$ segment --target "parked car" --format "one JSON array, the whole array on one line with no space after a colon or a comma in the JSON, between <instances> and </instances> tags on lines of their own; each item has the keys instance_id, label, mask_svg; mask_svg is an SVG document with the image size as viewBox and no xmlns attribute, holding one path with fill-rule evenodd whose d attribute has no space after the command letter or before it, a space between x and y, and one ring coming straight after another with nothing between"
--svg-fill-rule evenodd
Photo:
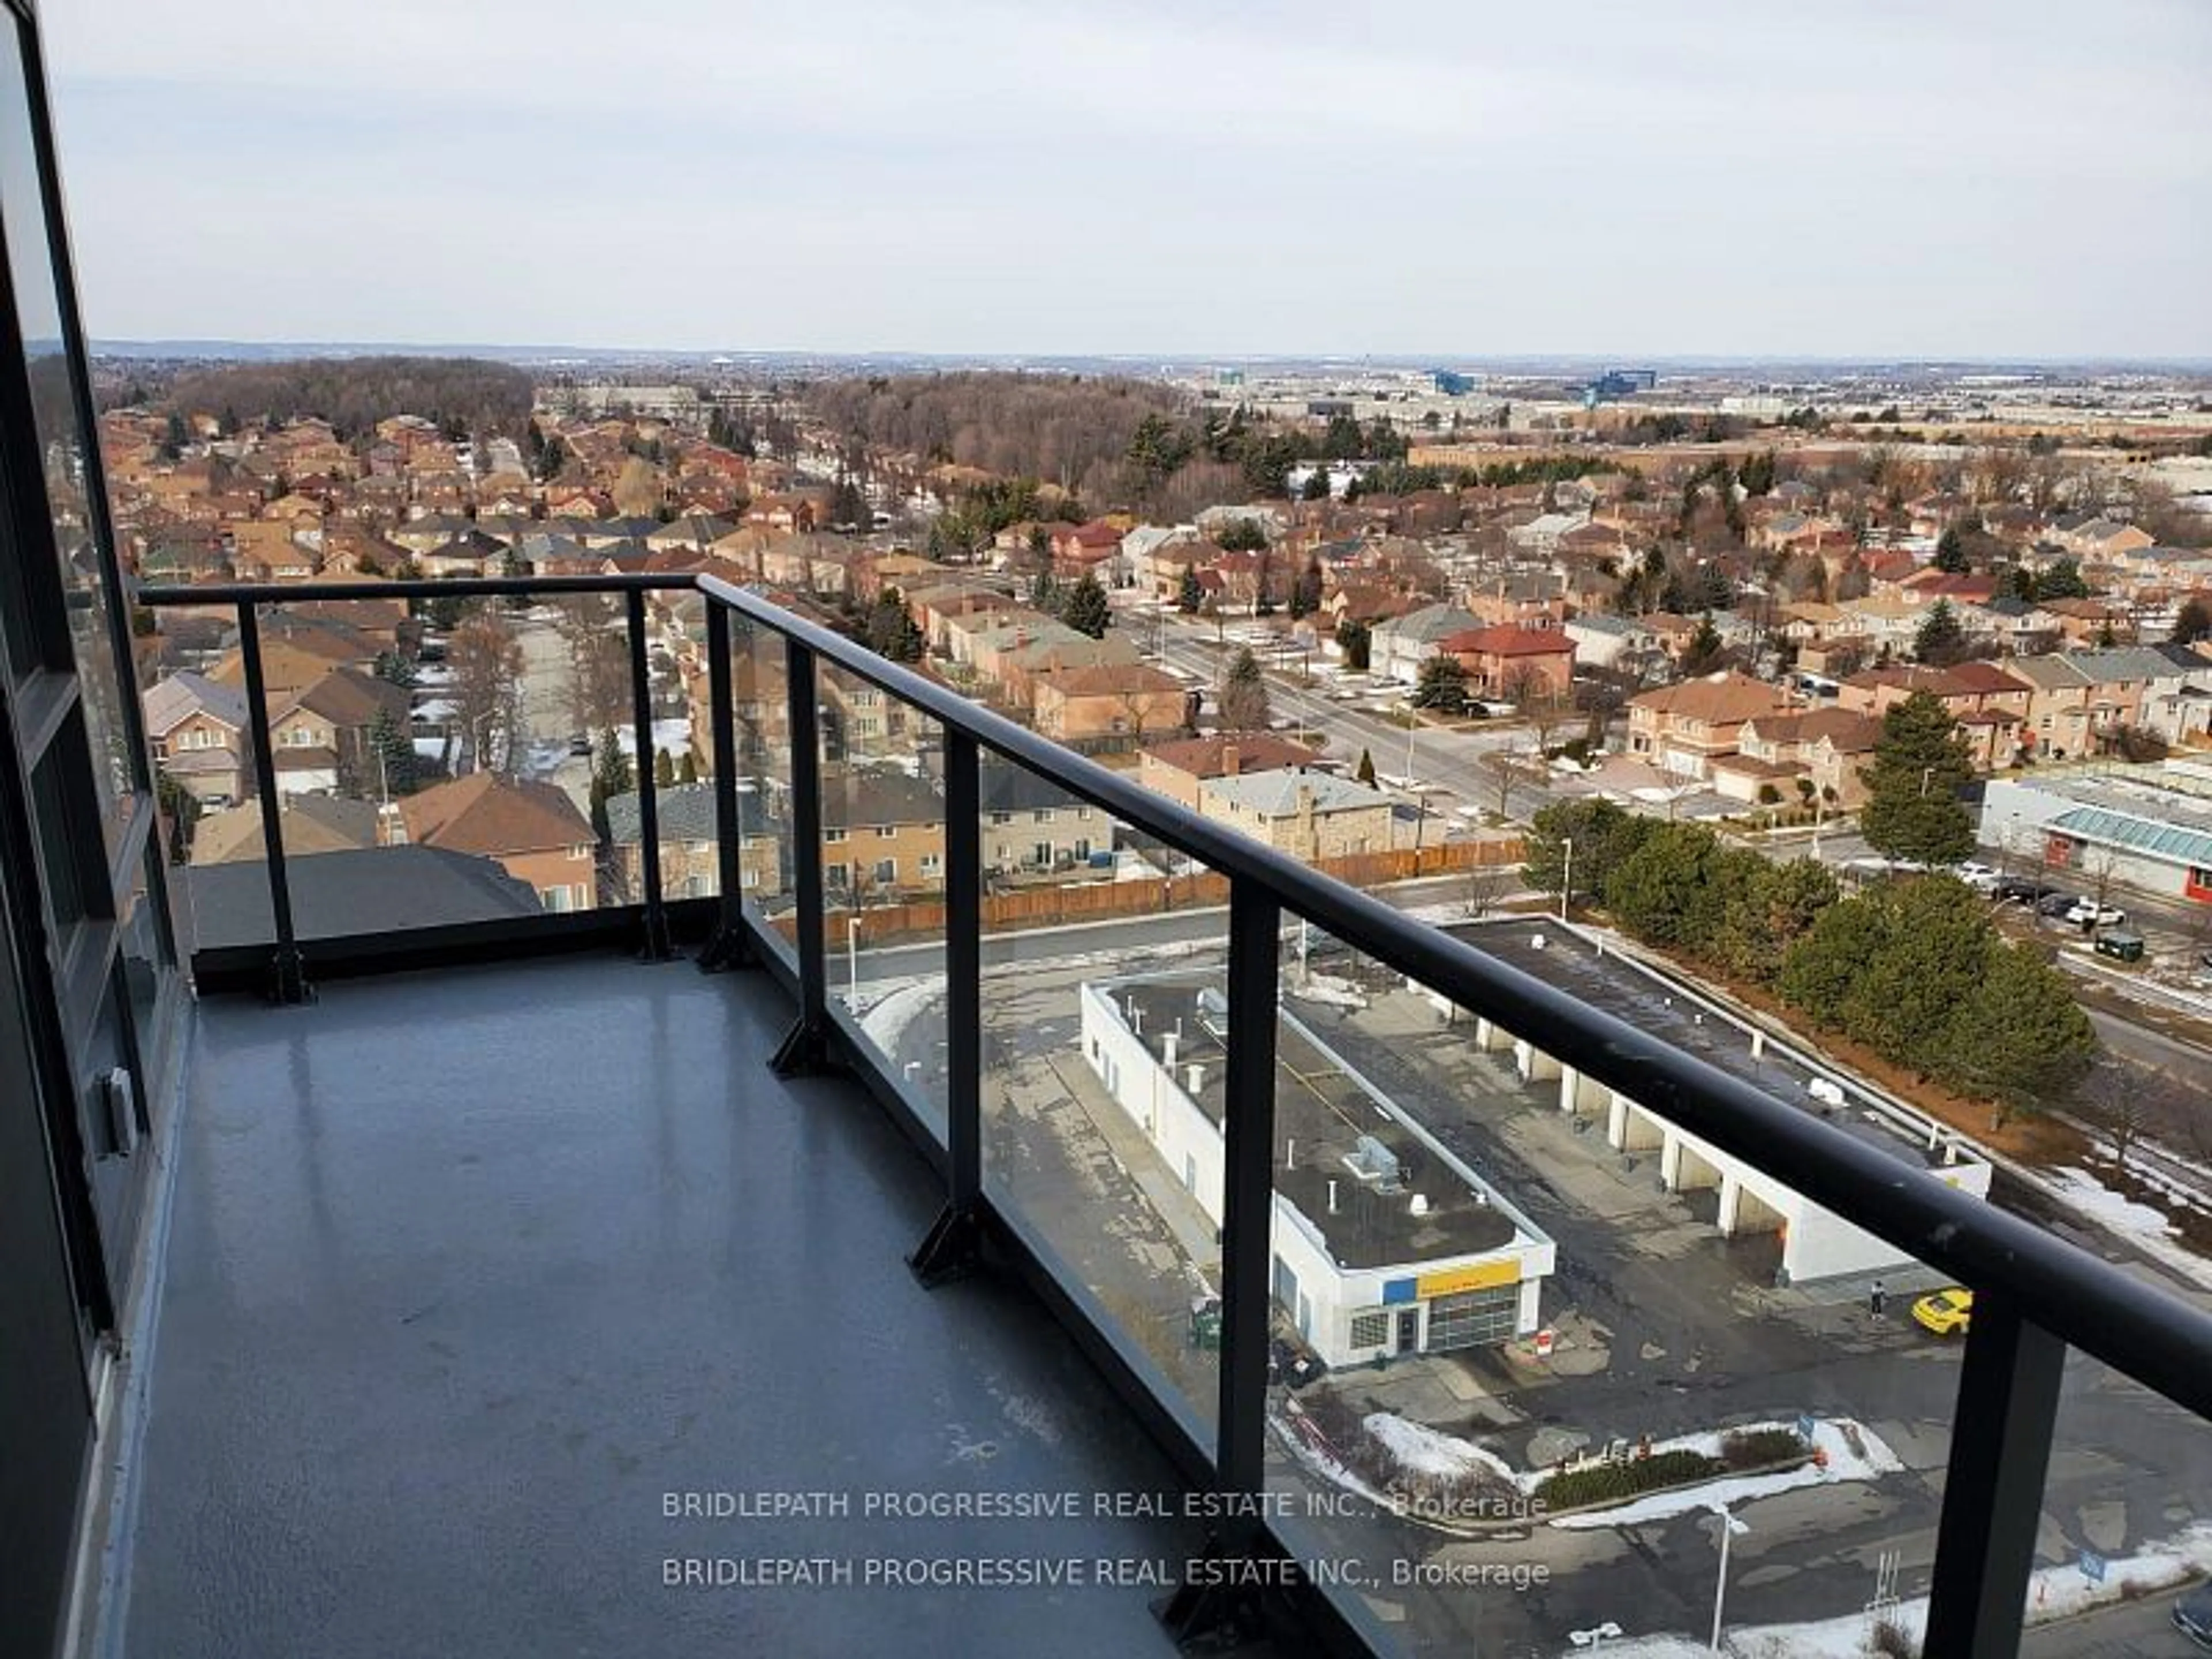
<instances>
[{"instance_id":1,"label":"parked car","mask_svg":"<svg viewBox=\"0 0 2212 1659\"><path fill-rule=\"evenodd\" d=\"M1992 890L1994 896L1999 902L2015 902L2026 904L2034 904L2058 890L2036 878L2021 877L2007 877L2000 879Z\"/></svg>"},{"instance_id":2,"label":"parked car","mask_svg":"<svg viewBox=\"0 0 2212 1659\"><path fill-rule=\"evenodd\" d=\"M2051 890L2037 901L2034 907L2038 915L2048 918L2062 917L2081 901L2080 896L2069 894L2060 890Z\"/></svg>"},{"instance_id":3,"label":"parked car","mask_svg":"<svg viewBox=\"0 0 2212 1659\"><path fill-rule=\"evenodd\" d=\"M1958 878L1970 886L1984 892L1995 891L2000 883L1999 872L1991 866L1974 861L1966 861L1954 866L1953 872Z\"/></svg>"},{"instance_id":4,"label":"parked car","mask_svg":"<svg viewBox=\"0 0 2212 1659\"><path fill-rule=\"evenodd\" d=\"M2212 1584L2203 1584L2197 1587L2178 1601L2172 1608L2171 1616L2172 1624L2197 1646L2202 1649L2212 1650Z\"/></svg>"},{"instance_id":5,"label":"parked car","mask_svg":"<svg viewBox=\"0 0 2212 1659\"><path fill-rule=\"evenodd\" d=\"M2075 926L2120 926L2127 921L2127 913L2116 907L2100 904L2092 898L2084 896L2076 900L2065 913L2064 921Z\"/></svg>"},{"instance_id":6,"label":"parked car","mask_svg":"<svg viewBox=\"0 0 2212 1659\"><path fill-rule=\"evenodd\" d=\"M1973 1296L1971 1290L1954 1285L1917 1299L1911 1309L1915 1321L1940 1337L1969 1333Z\"/></svg>"}]
</instances>

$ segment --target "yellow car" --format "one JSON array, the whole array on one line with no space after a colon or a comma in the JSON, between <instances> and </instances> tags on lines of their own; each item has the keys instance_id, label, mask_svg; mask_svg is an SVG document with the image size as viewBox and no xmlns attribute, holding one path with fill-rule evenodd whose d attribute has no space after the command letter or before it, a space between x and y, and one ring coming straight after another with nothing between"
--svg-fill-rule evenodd
<instances>
[{"instance_id":1,"label":"yellow car","mask_svg":"<svg viewBox=\"0 0 2212 1659\"><path fill-rule=\"evenodd\" d=\"M1971 1290L1954 1286L1923 1297L1912 1304L1912 1316L1920 1325L1940 1336L1966 1334L1970 1328L1973 1295Z\"/></svg>"}]
</instances>

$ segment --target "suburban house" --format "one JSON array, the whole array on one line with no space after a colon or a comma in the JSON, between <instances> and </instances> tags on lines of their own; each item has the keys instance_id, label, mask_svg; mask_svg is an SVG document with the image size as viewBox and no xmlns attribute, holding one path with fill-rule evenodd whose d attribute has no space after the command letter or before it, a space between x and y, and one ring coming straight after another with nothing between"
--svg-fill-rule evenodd
<instances>
[{"instance_id":1,"label":"suburban house","mask_svg":"<svg viewBox=\"0 0 2212 1659\"><path fill-rule=\"evenodd\" d=\"M1561 631L1575 646L1577 660L1596 669L1630 670L1650 661L1662 652L1661 635L1644 625L1640 618L1588 611L1569 618Z\"/></svg>"},{"instance_id":2,"label":"suburban house","mask_svg":"<svg viewBox=\"0 0 2212 1659\"><path fill-rule=\"evenodd\" d=\"M1832 811L1850 811L1862 804L1867 792L1858 769L1869 762L1882 722L1869 714L1831 708L1762 715L1743 723L1736 754L1715 758L1709 768L1715 793L1747 803L1760 801L1762 787L1771 787L1779 802L1790 805L1815 797Z\"/></svg>"},{"instance_id":3,"label":"suburban house","mask_svg":"<svg viewBox=\"0 0 2212 1659\"><path fill-rule=\"evenodd\" d=\"M276 757L279 791L286 794L341 789L374 795L383 787L372 739L380 715L401 739L410 732L410 701L406 690L352 668L334 668L311 686L277 704L270 719L271 752Z\"/></svg>"},{"instance_id":4,"label":"suburban house","mask_svg":"<svg viewBox=\"0 0 2212 1659\"><path fill-rule=\"evenodd\" d=\"M243 693L194 672L177 672L149 686L141 696L146 727L155 759L161 772L204 806L221 806L246 799L252 793L248 713Z\"/></svg>"},{"instance_id":5,"label":"suburban house","mask_svg":"<svg viewBox=\"0 0 2212 1659\"><path fill-rule=\"evenodd\" d=\"M558 912L594 909L599 903L594 831L568 794L551 784L479 773L438 784L398 801L383 820L386 844L426 846L492 860L534 890L545 909Z\"/></svg>"},{"instance_id":6,"label":"suburban house","mask_svg":"<svg viewBox=\"0 0 2212 1659\"><path fill-rule=\"evenodd\" d=\"M1214 778L1306 767L1320 758L1317 751L1267 732L1221 732L1158 744L1140 751L1138 778L1142 785L1194 811L1199 811L1201 784Z\"/></svg>"},{"instance_id":7,"label":"suburban house","mask_svg":"<svg viewBox=\"0 0 2212 1659\"><path fill-rule=\"evenodd\" d=\"M286 860L311 854L377 848L379 807L373 802L327 794L288 793L280 796L280 830ZM204 815L192 830L190 862L197 866L265 860L266 851L258 799L247 798L237 805Z\"/></svg>"},{"instance_id":8,"label":"suburban house","mask_svg":"<svg viewBox=\"0 0 2212 1659\"><path fill-rule=\"evenodd\" d=\"M1370 666L1374 672L1412 682L1418 678L1421 664L1436 653L1442 641L1468 630L1468 611L1456 605L1432 605L1376 625L1370 634Z\"/></svg>"},{"instance_id":9,"label":"suburban house","mask_svg":"<svg viewBox=\"0 0 2212 1659\"><path fill-rule=\"evenodd\" d=\"M1438 652L1455 658L1468 676L1468 690L1481 697L1500 697L1517 703L1530 697L1563 699L1570 694L1577 645L1561 627L1488 626L1447 636L1437 644Z\"/></svg>"},{"instance_id":10,"label":"suburban house","mask_svg":"<svg viewBox=\"0 0 2212 1659\"><path fill-rule=\"evenodd\" d=\"M1897 665L1865 671L1844 680L1838 694L1838 708L1878 718L1916 692L1933 696L1942 703L1969 741L1978 769L1987 770L2010 762L2030 712L2031 686L2014 673L1986 661L1968 661L1948 667Z\"/></svg>"},{"instance_id":11,"label":"suburban house","mask_svg":"<svg viewBox=\"0 0 2212 1659\"><path fill-rule=\"evenodd\" d=\"M1026 769L986 760L978 775L982 865L988 873L1007 878L1066 873L1089 866L1096 858L1111 862L1115 826L1109 815Z\"/></svg>"},{"instance_id":12,"label":"suburban house","mask_svg":"<svg viewBox=\"0 0 2212 1659\"><path fill-rule=\"evenodd\" d=\"M671 899L716 896L720 891L719 833L712 781L662 787L655 792L663 896ZM739 778L735 790L738 819L739 878L744 894L763 900L784 890L785 825L767 813L764 794L750 779ZM645 890L640 794L634 791L609 796L605 803L614 880L620 892L635 901Z\"/></svg>"},{"instance_id":13,"label":"suburban house","mask_svg":"<svg viewBox=\"0 0 2212 1659\"><path fill-rule=\"evenodd\" d=\"M1669 775L1686 779L1707 780L1713 759L1736 753L1745 722L1785 711L1792 705L1781 690L1731 669L1644 692L1629 700L1630 752Z\"/></svg>"},{"instance_id":14,"label":"suburban house","mask_svg":"<svg viewBox=\"0 0 2212 1659\"><path fill-rule=\"evenodd\" d=\"M1389 850L1393 844L1394 805L1390 797L1369 786L1326 773L1299 769L1224 775L1200 784L1199 811L1293 858L1308 861Z\"/></svg>"},{"instance_id":15,"label":"suburban house","mask_svg":"<svg viewBox=\"0 0 2212 1659\"><path fill-rule=\"evenodd\" d=\"M851 902L891 901L943 890L945 844L944 800L929 781L904 769L889 766L830 765L823 771L823 880L832 897L844 894Z\"/></svg>"},{"instance_id":16,"label":"suburban house","mask_svg":"<svg viewBox=\"0 0 2212 1659\"><path fill-rule=\"evenodd\" d=\"M1065 669L1037 676L1035 682L1035 726L1040 733L1066 744L1111 747L1133 746L1148 733L1158 735L1182 727L1186 720L1188 696L1182 683L1153 665L1133 663Z\"/></svg>"}]
</instances>

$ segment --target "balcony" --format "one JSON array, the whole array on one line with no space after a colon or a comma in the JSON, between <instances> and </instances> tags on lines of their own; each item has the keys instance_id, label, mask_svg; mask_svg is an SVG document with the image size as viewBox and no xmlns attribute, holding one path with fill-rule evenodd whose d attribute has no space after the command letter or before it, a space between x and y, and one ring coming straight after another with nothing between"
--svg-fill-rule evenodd
<instances>
[{"instance_id":1,"label":"balcony","mask_svg":"<svg viewBox=\"0 0 2212 1659\"><path fill-rule=\"evenodd\" d=\"M1164 1651L1210 1641L1255 1651L1560 1652L1632 1607L1635 1634L1705 1631L1717 1565L1701 1501L1620 1535L1517 1522L1447 1534L1418 1523L1423 1500L1542 1492L1547 1474L1635 1462L1634 1425L1665 1443L1766 1421L1817 1491L1782 1529L1755 1509L1727 1606L1734 1625L1775 1626L1865 1603L1805 1556L1863 1555L1936 1655L2021 1651L2022 1616L2063 1550L2042 1517L2094 1509L2098 1476L2061 1455L2085 1411L2143 1425L2120 1438L2190 1515L2212 1392L2212 1320L1940 1178L1952 1164L1776 1097L1786 1073L1657 1019L1638 1025L1570 994L1560 945L1420 926L750 593L704 577L714 896L668 897L697 837L640 778L635 879L599 910L441 916L428 878L360 853L355 902L331 906L343 853L290 857L270 771L260 912L196 961L206 999L182 1125L134 1524L118 1527L130 1653L671 1650L689 1641L782 1650ZM1101 844L1162 850L1158 879L994 888L981 855L993 768L1101 818ZM1843 1294L1773 1282L1782 1193L1863 1263L1977 1292L1963 1343L1917 1346L1901 1309L1871 1326ZM830 881L859 792L893 774L921 785L941 887L865 892ZM938 1577L1081 1564L1067 1589L938 1585L686 1583L687 1559L738 1576L886 1561ZM866 1494L1074 1495L1051 1519L915 1519L865 1513ZM578 579L627 605L635 752L653 744L645 582ZM235 605L257 727L256 611L289 592L149 591L147 603ZM846 1496L851 1514L684 1516L686 1492L761 1504L822 1491ZM829 719L866 687L904 717L866 735ZM438 583L438 596L506 599L555 583Z\"/></svg>"},{"instance_id":2,"label":"balcony","mask_svg":"<svg viewBox=\"0 0 2212 1659\"><path fill-rule=\"evenodd\" d=\"M1172 1652L1142 1593L1084 1599L1078 1623L1047 1595L866 1583L868 1563L1047 1558L1182 1560L1200 1540L1185 1522L1093 1516L1051 1522L896 1519L861 1513L864 1493L1178 1492L1181 1482L1035 1300L987 1278L933 1294L902 1263L943 1200L927 1165L848 1081L778 1079L768 1067L790 1005L767 978L588 957L331 983L312 1006L273 1012L246 996L206 1001L188 1085L128 1575L127 1654L155 1659L285 1654L985 1651ZM666 1585L669 1561L853 1565L849 1588ZM851 1498L847 1517L671 1518L669 1495L715 1492L764 1499L830 1491Z\"/></svg>"}]
</instances>

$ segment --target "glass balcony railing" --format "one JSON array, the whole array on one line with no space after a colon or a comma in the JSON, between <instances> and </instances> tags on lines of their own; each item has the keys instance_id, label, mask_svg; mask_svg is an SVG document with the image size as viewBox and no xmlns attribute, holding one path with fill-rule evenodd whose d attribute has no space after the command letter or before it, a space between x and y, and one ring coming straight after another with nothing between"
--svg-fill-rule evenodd
<instances>
[{"instance_id":1,"label":"glass balcony railing","mask_svg":"<svg viewBox=\"0 0 2212 1659\"><path fill-rule=\"evenodd\" d=\"M696 782L637 766L639 861L600 918L649 951L707 934L706 965L759 964L794 993L780 1069L843 1066L882 1102L943 1174L945 1209L911 1260L926 1283L993 1262L1030 1284L1189 1480L1212 1523L1209 1567L1189 1573L1163 1613L1182 1637L1292 1619L1306 1640L1382 1651L1570 1652L1621 1636L1754 1628L1808 1650L2008 1655L2052 1602L2142 1577L2148 1541L2196 1520L2195 1449L2212 1407L2212 1318L1985 1200L1989 1164L1896 1102L1859 1096L1785 1044L1609 950L1605 937L1524 916L1419 923L743 589L699 578L698 655L674 664ZM305 932L285 913L307 856L265 858L277 988L345 966L360 941ZM666 731L650 641L632 631L628 726L641 758ZM2090 1417L2148 1473L2121 1504L2068 1449ZM635 630L647 590L610 580L564 590L608 592ZM216 590L249 634L264 591ZM207 589L145 593L151 605L206 604ZM541 914L503 936L574 925Z\"/></svg>"}]
</instances>

